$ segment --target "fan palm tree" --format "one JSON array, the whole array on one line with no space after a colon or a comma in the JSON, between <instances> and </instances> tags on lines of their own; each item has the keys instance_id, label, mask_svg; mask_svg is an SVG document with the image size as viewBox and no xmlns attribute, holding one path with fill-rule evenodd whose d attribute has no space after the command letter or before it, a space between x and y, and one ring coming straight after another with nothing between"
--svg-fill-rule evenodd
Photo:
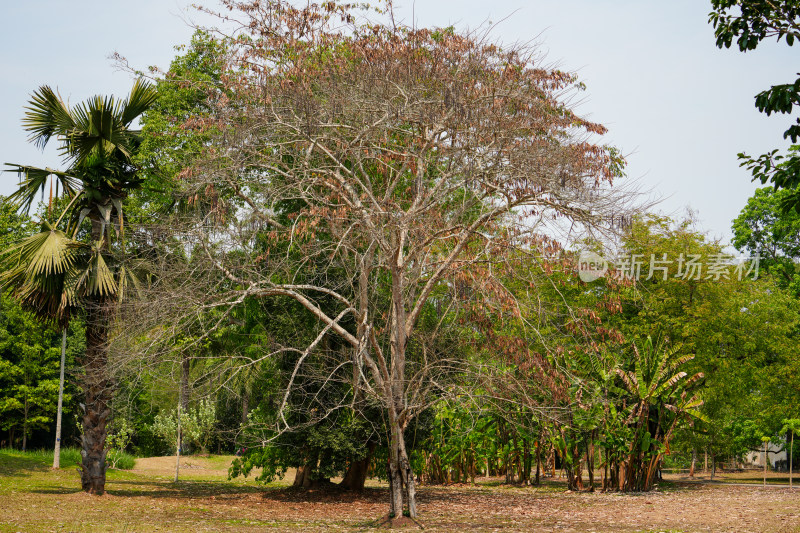
<instances>
[{"instance_id":1,"label":"fan palm tree","mask_svg":"<svg viewBox=\"0 0 800 533\"><path fill-rule=\"evenodd\" d=\"M124 237L123 202L131 190L140 186L141 182L131 158L139 145L139 132L131 128L133 123L155 100L157 91L150 85L137 80L126 100L97 96L71 108L48 86L43 86L33 93L22 124L30 134L29 140L42 148L55 138L67 169L63 170L8 164L8 171L18 173L21 178L20 187L9 197L28 212L36 199L49 186L52 206L54 184L56 197L61 196L64 207L54 224L43 219L40 232L11 247L3 256L0 283L40 318L64 327L73 313L80 312L86 321L86 351L83 357L85 406L82 442L82 487L88 493L103 494L105 481L105 443L110 412L111 389L107 369L109 327L113 302L122 298L126 287L137 284L136 277L117 258L120 245L112 246Z\"/></svg>"}]
</instances>

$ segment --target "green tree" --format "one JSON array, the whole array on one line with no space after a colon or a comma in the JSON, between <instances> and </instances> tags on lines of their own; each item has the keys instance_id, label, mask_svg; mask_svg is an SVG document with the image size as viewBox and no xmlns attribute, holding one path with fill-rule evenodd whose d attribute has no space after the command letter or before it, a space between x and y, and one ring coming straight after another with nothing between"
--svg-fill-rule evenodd
<instances>
[{"instance_id":1,"label":"green tree","mask_svg":"<svg viewBox=\"0 0 800 533\"><path fill-rule=\"evenodd\" d=\"M780 286L790 289L793 294L800 297L800 269L797 264L800 259L800 214L794 211L784 212L780 207L791 193L785 190L775 191L772 187L757 189L732 224L733 236L732 244L740 251L759 255L762 266L767 272L774 275Z\"/></svg>"},{"instance_id":2,"label":"green tree","mask_svg":"<svg viewBox=\"0 0 800 533\"><path fill-rule=\"evenodd\" d=\"M3 301L0 307L0 429L9 431L9 443L13 446L15 439L14 434L19 431L22 450L26 450L29 437L35 429L46 429L53 419L58 392L59 383L58 379L60 356L55 331L36 321L33 315L23 311L15 301Z\"/></svg>"},{"instance_id":3,"label":"green tree","mask_svg":"<svg viewBox=\"0 0 800 533\"><path fill-rule=\"evenodd\" d=\"M713 9L709 16L710 22L714 25L717 46L728 48L735 42L742 53L756 49L764 40L774 38L779 42L783 40L790 47L800 36L800 2L796 0L711 0ZM793 209L800 213L800 146L796 143L800 133L800 117L784 133L784 139L790 139L793 144L786 154L781 154L777 149L755 158L739 153L740 164L751 171L754 180L758 179L762 183L771 182L776 189L786 189L790 192L781 198L781 207L785 210ZM768 115L774 113L791 114L800 103L800 78L791 83L775 85L755 96L755 104L759 111Z\"/></svg>"},{"instance_id":4,"label":"green tree","mask_svg":"<svg viewBox=\"0 0 800 533\"><path fill-rule=\"evenodd\" d=\"M622 313L609 317L607 321L631 337L647 335L655 323L659 333L674 342L682 344L684 353L695 354L695 359L686 365L686 372L703 372L706 377L702 392L704 403L702 411L709 423L696 423L689 429L693 435L677 435L677 440L691 447L696 455L696 446L705 446L714 459L720 455L735 460L761 441L752 437L749 426L763 428L771 434L777 432L781 418L789 416L797 389L791 376L797 366L795 352L797 320L795 315L797 303L771 276L762 274L781 264L767 259L760 266L759 278L754 280L752 275L739 277L733 259L723 254L721 243L711 242L687 221L676 224L664 218L648 217L634 222L624 242L626 251L644 257L646 263L666 257L672 261L665 276L658 272L651 277L645 264L640 281L621 299ZM697 255L704 268L699 276L678 276L676 260L681 254L686 258ZM769 228L764 232L762 222L735 223L735 227L747 229L748 233L734 231L743 242L751 242L754 234L778 234ZM713 260L727 268L727 274L715 279L708 269ZM742 249L756 254L757 246Z\"/></svg>"},{"instance_id":5,"label":"green tree","mask_svg":"<svg viewBox=\"0 0 800 533\"><path fill-rule=\"evenodd\" d=\"M84 490L94 494L103 494L105 481L105 442L110 413L111 384L107 369L109 332L113 302L138 282L131 269L120 260L121 251L110 246L116 237L124 237L123 203L131 190L140 186L141 180L131 159L140 144L138 132L133 127L133 123L155 99L155 89L138 80L125 100L97 96L71 108L49 86L42 86L33 94L23 122L32 142L42 148L55 137L68 168L64 171L13 164L9 170L23 177L20 188L9 198L28 211L39 193L56 184L56 197L61 192L67 203L54 224L44 219L40 232L25 239L4 254L2 282L23 305L45 320L64 326L72 313L79 312L86 318L86 351L83 357L85 410L83 421L81 482ZM89 221L89 227L81 234L84 220Z\"/></svg>"}]
</instances>

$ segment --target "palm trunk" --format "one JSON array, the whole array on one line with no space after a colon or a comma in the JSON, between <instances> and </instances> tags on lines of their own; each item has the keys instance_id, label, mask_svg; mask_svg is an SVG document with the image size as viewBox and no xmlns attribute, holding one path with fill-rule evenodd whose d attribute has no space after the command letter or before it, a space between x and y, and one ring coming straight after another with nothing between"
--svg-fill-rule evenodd
<instances>
[{"instance_id":1,"label":"palm trunk","mask_svg":"<svg viewBox=\"0 0 800 533\"><path fill-rule=\"evenodd\" d=\"M85 410L83 421L81 482L84 491L99 495L104 493L106 469L106 448L107 426L110 416L111 384L107 374L108 311L102 299L97 298L87 306L86 351L83 363L85 374L84 378Z\"/></svg>"},{"instance_id":2,"label":"palm trunk","mask_svg":"<svg viewBox=\"0 0 800 533\"><path fill-rule=\"evenodd\" d=\"M110 420L111 385L108 375L108 340L109 318L108 297L97 294L87 297L86 312L86 351L83 358L85 410L83 420L81 481L83 490L91 494L102 495L105 489L106 465L106 449L107 425ZM99 219L92 218L92 238L95 242L104 241L103 249L108 250L108 242L102 230L103 226Z\"/></svg>"}]
</instances>

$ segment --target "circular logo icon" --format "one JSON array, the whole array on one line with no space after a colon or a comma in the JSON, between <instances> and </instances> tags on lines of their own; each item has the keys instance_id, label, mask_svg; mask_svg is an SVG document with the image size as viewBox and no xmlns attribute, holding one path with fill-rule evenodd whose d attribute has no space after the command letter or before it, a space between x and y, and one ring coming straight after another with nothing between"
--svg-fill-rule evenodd
<instances>
[{"instance_id":1,"label":"circular logo icon","mask_svg":"<svg viewBox=\"0 0 800 533\"><path fill-rule=\"evenodd\" d=\"M582 251L579 257L578 266L578 273L581 280L587 283L591 282L603 277L606 273L608 269L608 263L603 257L596 253L591 251Z\"/></svg>"}]
</instances>

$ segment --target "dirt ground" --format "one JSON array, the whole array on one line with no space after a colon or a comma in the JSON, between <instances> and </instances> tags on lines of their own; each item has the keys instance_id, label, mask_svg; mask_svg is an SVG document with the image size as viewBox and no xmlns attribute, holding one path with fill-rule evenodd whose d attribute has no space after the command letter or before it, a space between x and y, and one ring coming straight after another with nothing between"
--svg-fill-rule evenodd
<instances>
[{"instance_id":1,"label":"dirt ground","mask_svg":"<svg viewBox=\"0 0 800 533\"><path fill-rule=\"evenodd\" d=\"M375 521L387 512L387 487L373 480L362 494L321 491L295 491L280 483L265 487L248 480L227 480L226 473L231 457L182 458L181 482L173 484L175 457L139 459L134 471L110 471L106 496L94 497L80 492L76 470L51 471L42 465L13 463L0 457L0 532L89 531L147 532L152 531L373 531ZM800 490L790 492L788 488L666 482L656 492L633 495L567 492L559 481L548 482L544 487L509 487L487 480L476 485L424 486L419 488L420 521L429 531L656 532L732 531L739 532L781 532L800 531Z\"/></svg>"}]
</instances>

